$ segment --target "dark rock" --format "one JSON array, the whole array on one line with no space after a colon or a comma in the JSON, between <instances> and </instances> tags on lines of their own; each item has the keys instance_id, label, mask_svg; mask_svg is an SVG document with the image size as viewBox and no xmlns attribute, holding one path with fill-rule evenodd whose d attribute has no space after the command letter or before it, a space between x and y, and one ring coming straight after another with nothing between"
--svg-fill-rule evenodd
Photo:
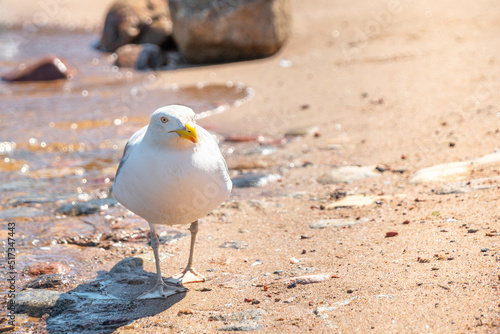
<instances>
[{"instance_id":1,"label":"dark rock","mask_svg":"<svg viewBox=\"0 0 500 334\"><path fill-rule=\"evenodd\" d=\"M279 180L282 176L275 174L271 174L267 175L263 174L248 173L244 173L232 179L233 187L238 188L256 187L260 187L264 186L270 182Z\"/></svg>"},{"instance_id":2,"label":"dark rock","mask_svg":"<svg viewBox=\"0 0 500 334\"><path fill-rule=\"evenodd\" d=\"M69 273L70 269L69 267L64 264L60 262L52 261L53 262L37 263L33 264L28 267L27 270L29 275L34 276L44 275L51 274L65 274Z\"/></svg>"},{"instance_id":3,"label":"dark rock","mask_svg":"<svg viewBox=\"0 0 500 334\"><path fill-rule=\"evenodd\" d=\"M52 288L68 283L68 281L63 275L59 274L46 274L38 277L33 280L26 285L26 288L37 289L43 289Z\"/></svg>"},{"instance_id":4,"label":"dark rock","mask_svg":"<svg viewBox=\"0 0 500 334\"><path fill-rule=\"evenodd\" d=\"M2 76L2 80L10 82L39 81L50 81L62 79L70 79L77 73L76 69L71 66L63 59L52 55L49 55L28 64L22 64L15 70Z\"/></svg>"},{"instance_id":5,"label":"dark rock","mask_svg":"<svg viewBox=\"0 0 500 334\"><path fill-rule=\"evenodd\" d=\"M150 43L146 44L129 44L122 46L116 50L117 56L115 64L120 67L127 67L134 68L138 70L156 70L166 65L166 58L159 46Z\"/></svg>"},{"instance_id":6,"label":"dark rock","mask_svg":"<svg viewBox=\"0 0 500 334\"><path fill-rule=\"evenodd\" d=\"M273 55L279 50L286 40L289 34L291 10L291 0L169 0L169 6L174 28L173 37L179 48L184 54L187 60L192 63L215 63L259 58Z\"/></svg>"},{"instance_id":7,"label":"dark rock","mask_svg":"<svg viewBox=\"0 0 500 334\"><path fill-rule=\"evenodd\" d=\"M120 47L127 44L142 44L149 43L166 47L174 47L172 36L172 23L167 3L167 1L161 0L116 0L109 10L106 17L99 47L102 51L114 52Z\"/></svg>"},{"instance_id":8,"label":"dark rock","mask_svg":"<svg viewBox=\"0 0 500 334\"><path fill-rule=\"evenodd\" d=\"M129 257L118 262L110 271L110 273L114 274L115 273L123 273L133 271L137 269L142 269L143 263L143 259L136 257Z\"/></svg>"},{"instance_id":9,"label":"dark rock","mask_svg":"<svg viewBox=\"0 0 500 334\"><path fill-rule=\"evenodd\" d=\"M71 305L75 303L77 299L76 297L60 292L40 289L36 290L27 290L20 292L16 299L16 313L25 313L31 316L40 317L47 313L53 316L58 315Z\"/></svg>"},{"instance_id":10,"label":"dark rock","mask_svg":"<svg viewBox=\"0 0 500 334\"><path fill-rule=\"evenodd\" d=\"M101 210L105 210L109 207L117 205L117 200L113 197L102 199L96 199L85 202L73 202L65 204L56 209L55 213L64 215L68 216L72 216L89 215Z\"/></svg>"}]
</instances>

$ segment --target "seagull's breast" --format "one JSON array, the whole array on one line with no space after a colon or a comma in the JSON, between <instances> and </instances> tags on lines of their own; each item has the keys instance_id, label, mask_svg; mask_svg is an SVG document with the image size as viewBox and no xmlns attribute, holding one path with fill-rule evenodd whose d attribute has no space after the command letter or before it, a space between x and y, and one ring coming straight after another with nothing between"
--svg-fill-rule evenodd
<instances>
[{"instance_id":1,"label":"seagull's breast","mask_svg":"<svg viewBox=\"0 0 500 334\"><path fill-rule=\"evenodd\" d=\"M134 148L126 162L122 167L119 175L115 181L114 192L117 200L129 209L154 224L183 224L190 223L206 215L221 204L228 197L231 190L231 182L222 156L217 146L215 153L213 145L200 145L194 150L153 149L142 144Z\"/></svg>"}]
</instances>

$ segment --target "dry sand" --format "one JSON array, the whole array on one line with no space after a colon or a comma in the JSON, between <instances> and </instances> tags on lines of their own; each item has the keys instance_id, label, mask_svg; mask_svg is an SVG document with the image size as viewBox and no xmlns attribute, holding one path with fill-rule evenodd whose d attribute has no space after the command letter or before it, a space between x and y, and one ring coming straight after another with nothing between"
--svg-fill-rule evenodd
<instances>
[{"instance_id":1,"label":"dry sand","mask_svg":"<svg viewBox=\"0 0 500 334\"><path fill-rule=\"evenodd\" d=\"M270 159L273 165L266 172L283 172L282 181L257 189L234 190L234 199L202 221L194 260L209 280L203 284L193 284L185 297L168 309L154 316L140 319L116 331L120 333L153 333L169 331L184 333L212 332L225 324L208 317L258 308L266 312L256 323L264 326L257 332L302 333L491 333L500 332L499 268L500 192L497 179L489 189L437 196L433 191L435 184L411 185L408 178L419 169L439 163L461 161L494 152L500 145L500 103L498 95L500 68L498 36L500 17L495 1L380 1L364 2L320 0L308 1L295 0L292 38L277 56L261 60L178 70L159 74L167 80L179 83L240 81L256 90L256 98L249 103L206 120L202 123L224 134L256 134L279 138L289 129L313 125L319 127L319 137L308 136L288 144ZM316 180L334 165L383 165L407 169L403 174L384 172L380 178L357 181L346 185L320 185ZM59 24L94 25L102 19L107 4L96 1L75 4L64 1L65 16ZM319 209L334 201L330 195L339 189L354 194L401 196L360 208ZM176 255L163 261L163 274L168 277L184 265L188 254L188 237L162 250ZM291 275L329 274L324 281L290 288L280 278ZM318 220L335 218L368 219L353 226L312 229L308 226ZM3 8L15 9L29 19L37 9L25 10L26 1L2 1ZM244 241L250 247L239 250L219 248L222 243L233 240ZM499 168L485 168L480 177L498 178ZM114 260L96 267L108 270L118 259ZM302 168L289 168L289 164L302 165L305 161L313 164ZM396 237L385 237L391 231L399 232ZM154 263L149 263L145 270L154 271ZM333 144L338 145L336 150L324 148Z\"/></svg>"}]
</instances>

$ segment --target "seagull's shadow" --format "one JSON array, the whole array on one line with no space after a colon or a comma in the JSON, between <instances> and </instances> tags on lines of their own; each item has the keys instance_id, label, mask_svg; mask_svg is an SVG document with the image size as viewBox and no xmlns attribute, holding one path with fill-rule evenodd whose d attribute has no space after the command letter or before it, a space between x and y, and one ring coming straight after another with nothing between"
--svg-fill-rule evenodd
<instances>
[{"instance_id":1,"label":"seagull's shadow","mask_svg":"<svg viewBox=\"0 0 500 334\"><path fill-rule=\"evenodd\" d=\"M127 325L140 318L154 315L165 311L185 297L187 289L175 286L183 292L161 299L138 299L136 298L154 286L156 275L142 270L142 258L133 257L122 260L118 263L108 272L99 272L97 277L94 281L83 284L60 296L47 321L47 333L83 332L88 333L111 333L120 327Z\"/></svg>"}]
</instances>

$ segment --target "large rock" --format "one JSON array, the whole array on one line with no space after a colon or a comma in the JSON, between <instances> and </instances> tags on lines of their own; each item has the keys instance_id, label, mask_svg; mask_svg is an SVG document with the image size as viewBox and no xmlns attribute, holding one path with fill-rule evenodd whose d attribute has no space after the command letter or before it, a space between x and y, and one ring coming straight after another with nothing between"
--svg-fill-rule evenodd
<instances>
[{"instance_id":1,"label":"large rock","mask_svg":"<svg viewBox=\"0 0 500 334\"><path fill-rule=\"evenodd\" d=\"M111 7L107 14L100 42L99 48L105 51L114 52L121 46L132 43L137 44L152 43L166 48L173 47L172 30L172 24L168 7L167 0L117 0Z\"/></svg>"},{"instance_id":2,"label":"large rock","mask_svg":"<svg viewBox=\"0 0 500 334\"><path fill-rule=\"evenodd\" d=\"M291 0L169 0L169 6L174 28L173 34L175 42L190 63L215 63L259 58L270 56L276 53L284 43L289 35L291 12Z\"/></svg>"}]
</instances>

